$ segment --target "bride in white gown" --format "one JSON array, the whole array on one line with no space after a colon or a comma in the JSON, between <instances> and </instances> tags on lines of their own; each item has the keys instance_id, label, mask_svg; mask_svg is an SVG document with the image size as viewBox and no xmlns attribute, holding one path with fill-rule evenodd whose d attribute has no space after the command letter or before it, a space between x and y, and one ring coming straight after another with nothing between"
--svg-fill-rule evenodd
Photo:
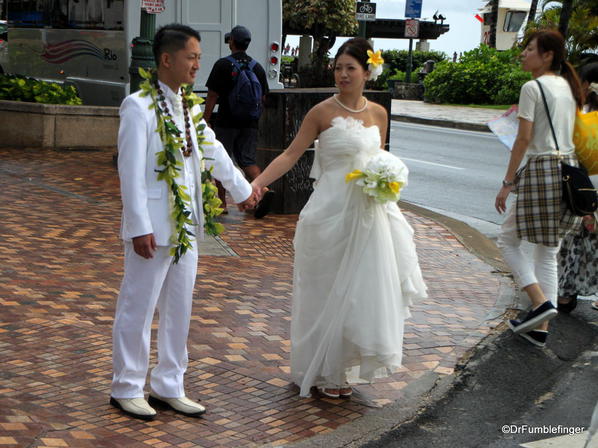
<instances>
[{"instance_id":1,"label":"bride in white gown","mask_svg":"<svg viewBox=\"0 0 598 448\"><path fill-rule=\"evenodd\" d=\"M335 80L340 93L316 105L308 112L296 137L287 150L273 161L253 183L257 196L268 185L288 171L315 139L320 137L311 176L316 178L313 193L300 215L295 236L294 280L291 329L291 373L293 381L299 386L301 396L309 396L311 387L316 386L323 395L331 397L347 397L351 395L351 385L389 375L401 366L404 320L409 317L409 306L413 301L426 297L426 287L422 278L413 240L413 231L394 202L378 203L353 183L346 183L344 175L356 169L363 170L367 162L383 148L387 129L387 112L381 105L367 102L361 93L370 74L367 51L371 46L365 39L356 38L348 41L340 48L335 59Z\"/></svg>"}]
</instances>

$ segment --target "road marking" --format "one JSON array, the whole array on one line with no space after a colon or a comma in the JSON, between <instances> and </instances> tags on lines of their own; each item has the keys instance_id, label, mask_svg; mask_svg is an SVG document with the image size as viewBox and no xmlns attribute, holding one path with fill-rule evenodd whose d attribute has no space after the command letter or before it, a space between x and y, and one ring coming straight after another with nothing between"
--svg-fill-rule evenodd
<instances>
[{"instance_id":1,"label":"road marking","mask_svg":"<svg viewBox=\"0 0 598 448\"><path fill-rule=\"evenodd\" d=\"M431 162L415 159L408 158L404 157L400 157L401 160L414 161L412 162L427 164L441 167L453 169L458 170L464 170L465 168L442 164Z\"/></svg>"}]
</instances>

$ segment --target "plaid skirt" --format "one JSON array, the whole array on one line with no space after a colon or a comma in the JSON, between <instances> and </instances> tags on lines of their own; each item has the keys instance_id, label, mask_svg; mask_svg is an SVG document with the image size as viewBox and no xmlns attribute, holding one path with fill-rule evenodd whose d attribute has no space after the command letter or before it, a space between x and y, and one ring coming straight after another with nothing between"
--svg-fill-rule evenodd
<instances>
[{"instance_id":1,"label":"plaid skirt","mask_svg":"<svg viewBox=\"0 0 598 448\"><path fill-rule=\"evenodd\" d=\"M544 156L530 157L527 163L518 174L518 180L515 192L517 196L515 205L516 211L517 234L520 239L524 239L532 243L553 247L558 246L559 242L567 232L577 228L581 225L581 218L570 212L563 199L562 194L561 162L575 166L579 166L576 155L546 155Z\"/></svg>"}]
</instances>

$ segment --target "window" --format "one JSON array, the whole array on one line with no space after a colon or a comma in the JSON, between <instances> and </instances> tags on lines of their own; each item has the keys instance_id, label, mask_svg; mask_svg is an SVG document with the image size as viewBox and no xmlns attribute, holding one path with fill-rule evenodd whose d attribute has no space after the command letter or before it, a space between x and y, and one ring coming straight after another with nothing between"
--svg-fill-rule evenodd
<instances>
[{"instance_id":1,"label":"window","mask_svg":"<svg viewBox=\"0 0 598 448\"><path fill-rule=\"evenodd\" d=\"M523 11L507 11L507 12L503 28L503 31L508 32L519 32L523 23L525 20L527 13Z\"/></svg>"},{"instance_id":2,"label":"window","mask_svg":"<svg viewBox=\"0 0 598 448\"><path fill-rule=\"evenodd\" d=\"M123 30L124 0L7 0L8 20L12 26L19 27L73 28L80 29Z\"/></svg>"}]
</instances>

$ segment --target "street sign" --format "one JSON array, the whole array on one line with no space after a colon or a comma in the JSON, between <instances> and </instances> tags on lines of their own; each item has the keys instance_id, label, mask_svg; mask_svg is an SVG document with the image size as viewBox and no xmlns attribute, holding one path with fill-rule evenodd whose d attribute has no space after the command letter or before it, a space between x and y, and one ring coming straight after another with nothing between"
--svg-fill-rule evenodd
<instances>
[{"instance_id":1,"label":"street sign","mask_svg":"<svg viewBox=\"0 0 598 448\"><path fill-rule=\"evenodd\" d=\"M422 0L406 0L405 17L410 18L421 18Z\"/></svg>"},{"instance_id":2,"label":"street sign","mask_svg":"<svg viewBox=\"0 0 598 448\"><path fill-rule=\"evenodd\" d=\"M145 10L147 13L152 14L156 14L164 12L165 9L164 0L142 0L141 3L141 8Z\"/></svg>"},{"instance_id":3,"label":"street sign","mask_svg":"<svg viewBox=\"0 0 598 448\"><path fill-rule=\"evenodd\" d=\"M409 19L405 21L405 37L408 38L417 38L419 35L419 21L416 19Z\"/></svg>"},{"instance_id":4,"label":"street sign","mask_svg":"<svg viewBox=\"0 0 598 448\"><path fill-rule=\"evenodd\" d=\"M356 19L359 21L376 21L376 3L366 2L357 2L356 11Z\"/></svg>"}]
</instances>

